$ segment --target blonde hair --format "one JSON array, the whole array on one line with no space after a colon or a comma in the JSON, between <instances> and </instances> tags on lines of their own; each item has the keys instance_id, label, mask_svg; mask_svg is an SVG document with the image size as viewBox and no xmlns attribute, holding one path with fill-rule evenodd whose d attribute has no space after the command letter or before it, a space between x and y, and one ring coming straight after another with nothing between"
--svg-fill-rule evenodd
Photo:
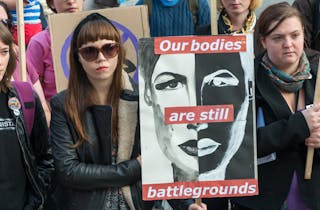
<instances>
[{"instance_id":1,"label":"blonde hair","mask_svg":"<svg viewBox=\"0 0 320 210\"><path fill-rule=\"evenodd\" d=\"M263 0L251 0L251 2L249 8L252 12L253 11L262 5ZM217 3L217 9L218 11L222 11L222 10L224 7L222 3L222 0L218 0Z\"/></svg>"}]
</instances>

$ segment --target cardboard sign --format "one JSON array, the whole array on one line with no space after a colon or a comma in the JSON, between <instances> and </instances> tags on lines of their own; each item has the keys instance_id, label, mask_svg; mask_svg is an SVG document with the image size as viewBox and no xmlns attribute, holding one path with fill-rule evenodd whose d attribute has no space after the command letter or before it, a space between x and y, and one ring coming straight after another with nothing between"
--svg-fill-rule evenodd
<instances>
[{"instance_id":1,"label":"cardboard sign","mask_svg":"<svg viewBox=\"0 0 320 210\"><path fill-rule=\"evenodd\" d=\"M126 51L127 60L125 66L125 70L133 77L138 66L137 65L138 39L144 37L150 37L150 32L149 28L147 6L141 6L109 8L100 10L93 10L75 13L67 13L53 14L48 16L48 21L50 30L51 42L51 46L53 58L56 82L57 92L58 92L66 88L69 74L68 54L72 33L76 26L83 18L92 13L96 12L109 18L122 34L122 38Z\"/></svg>"},{"instance_id":2,"label":"cardboard sign","mask_svg":"<svg viewBox=\"0 0 320 210\"><path fill-rule=\"evenodd\" d=\"M141 139L143 200L174 199L208 197L223 197L252 196L258 194L254 102L254 68L253 39L252 35L220 36L196 36L147 38L139 40L139 91Z\"/></svg>"}]
</instances>

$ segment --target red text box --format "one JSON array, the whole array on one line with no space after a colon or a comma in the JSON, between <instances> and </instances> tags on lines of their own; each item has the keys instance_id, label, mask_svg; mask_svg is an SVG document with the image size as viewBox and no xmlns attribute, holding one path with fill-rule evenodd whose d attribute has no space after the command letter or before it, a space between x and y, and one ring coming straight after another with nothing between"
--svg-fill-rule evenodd
<instances>
[{"instance_id":1,"label":"red text box","mask_svg":"<svg viewBox=\"0 0 320 210\"><path fill-rule=\"evenodd\" d=\"M234 110L232 104L225 105L220 105L202 106L180 107L165 107L165 124L189 124L202 123L225 122L233 122L234 118Z\"/></svg>"}]
</instances>

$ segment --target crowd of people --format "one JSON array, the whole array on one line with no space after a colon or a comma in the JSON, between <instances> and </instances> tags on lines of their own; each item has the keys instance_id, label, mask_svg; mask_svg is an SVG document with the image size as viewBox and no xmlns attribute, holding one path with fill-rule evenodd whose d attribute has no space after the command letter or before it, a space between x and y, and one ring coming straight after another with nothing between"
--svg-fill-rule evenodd
<instances>
[{"instance_id":1,"label":"crowd of people","mask_svg":"<svg viewBox=\"0 0 320 210\"><path fill-rule=\"evenodd\" d=\"M91 13L78 23L72 35L69 57L70 73L67 90L57 93L49 29L41 20L41 4L36 0L24 0L27 54L27 82L33 86L34 91L32 103L22 101L12 82L20 79L19 70L18 47L15 42L17 34L15 4L8 0L0 0L0 105L0 157L0 210L70 210L74 209L149 210L160 207L158 202L143 201L141 191L141 161L138 89L136 82L123 70L126 56L120 32L109 19L97 13ZM262 0L217 0L219 14L217 22L219 34L241 34L254 33L255 59L255 89L256 109L262 110L264 126L257 127L257 158L269 157L269 161L258 165L259 195L239 198L207 198L198 203L191 199L168 200L173 209L204 210L320 210L320 104L313 104L320 51L320 0L296 0L292 6L286 2L280 2L269 6L257 17L254 11L262 4ZM209 35L211 26L209 0L136 0L127 4L145 5L149 7L150 36ZM80 0L46 0L47 6L55 13L70 13L99 8L123 6L126 1ZM311 179L304 179L305 162L308 146L315 149ZM185 167L177 163L175 180L196 180L198 175L197 169L182 174L177 173ZM158 72L155 66L165 59L183 61L183 57L160 56L154 58L152 69L150 77ZM22 106L34 110L34 122L30 134ZM150 95L142 96L155 110L162 108L155 102L156 94L149 88ZM151 51L139 52L139 56L151 57ZM178 66L175 70L182 74L184 70Z\"/></svg>"}]
</instances>

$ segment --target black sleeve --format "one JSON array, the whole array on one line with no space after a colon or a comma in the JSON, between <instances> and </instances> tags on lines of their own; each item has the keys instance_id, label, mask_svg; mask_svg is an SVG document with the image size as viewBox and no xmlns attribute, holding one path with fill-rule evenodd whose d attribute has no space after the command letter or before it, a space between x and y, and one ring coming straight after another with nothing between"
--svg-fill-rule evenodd
<instances>
[{"instance_id":1,"label":"black sleeve","mask_svg":"<svg viewBox=\"0 0 320 210\"><path fill-rule=\"evenodd\" d=\"M46 189L47 190L51 183L52 178L54 170L54 167L52 154L51 145L49 141L49 130L47 124L46 118L40 101L37 95L35 93L35 104L34 123L31 134L30 139L34 153L36 161L36 165L39 176L43 183Z\"/></svg>"},{"instance_id":2,"label":"black sleeve","mask_svg":"<svg viewBox=\"0 0 320 210\"><path fill-rule=\"evenodd\" d=\"M76 148L71 147L75 141L71 130L70 123L63 108L63 104L62 100L55 96L51 101L52 115L50 126L51 134L50 138L51 138L56 169L56 173L60 182L65 185L71 188L89 190L100 189L108 187L121 187L132 184L141 179L141 168L138 160L134 159L124 161L115 165L109 165L89 164L80 161Z\"/></svg>"},{"instance_id":3,"label":"black sleeve","mask_svg":"<svg viewBox=\"0 0 320 210\"><path fill-rule=\"evenodd\" d=\"M257 135L258 157L262 157L271 154L271 153L280 151L295 144L299 144L304 142L305 138L306 138L310 135L308 126L306 121L301 111L291 115L286 119L282 119L269 124L263 127L257 128Z\"/></svg>"}]
</instances>

